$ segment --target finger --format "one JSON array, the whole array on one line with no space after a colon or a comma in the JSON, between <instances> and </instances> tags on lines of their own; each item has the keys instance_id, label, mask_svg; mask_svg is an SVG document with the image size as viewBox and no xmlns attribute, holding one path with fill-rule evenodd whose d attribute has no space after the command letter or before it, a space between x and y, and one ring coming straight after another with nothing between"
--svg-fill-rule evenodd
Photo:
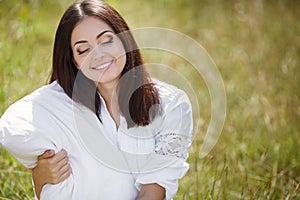
<instances>
[{"instance_id":1,"label":"finger","mask_svg":"<svg viewBox=\"0 0 300 200\"><path fill-rule=\"evenodd\" d=\"M46 150L43 154L38 156L39 161L40 160L43 159L47 159L53 157L55 154L54 150L48 149L50 150Z\"/></svg>"},{"instance_id":2,"label":"finger","mask_svg":"<svg viewBox=\"0 0 300 200\"><path fill-rule=\"evenodd\" d=\"M71 167L70 167L60 176L59 181L60 182L61 182L65 180L71 175L72 171Z\"/></svg>"},{"instance_id":3,"label":"finger","mask_svg":"<svg viewBox=\"0 0 300 200\"><path fill-rule=\"evenodd\" d=\"M64 150L61 151L56 154L54 154L56 155L52 157L54 158L51 158L51 162L53 163L57 163L63 159L67 157L67 152Z\"/></svg>"},{"instance_id":4,"label":"finger","mask_svg":"<svg viewBox=\"0 0 300 200\"><path fill-rule=\"evenodd\" d=\"M55 184L59 183L65 180L65 179L69 177L72 172L72 170L70 166L66 166L62 174L61 172L60 172L53 177L51 178L50 183Z\"/></svg>"},{"instance_id":5,"label":"finger","mask_svg":"<svg viewBox=\"0 0 300 200\"><path fill-rule=\"evenodd\" d=\"M58 162L55 167L58 171L59 170L63 167L68 164L68 161L69 163L68 157L64 157L62 160L58 161Z\"/></svg>"},{"instance_id":6,"label":"finger","mask_svg":"<svg viewBox=\"0 0 300 200\"><path fill-rule=\"evenodd\" d=\"M72 169L70 165L71 164L68 164L64 165L61 169L60 167L59 174L61 176L70 170L72 171Z\"/></svg>"}]
</instances>

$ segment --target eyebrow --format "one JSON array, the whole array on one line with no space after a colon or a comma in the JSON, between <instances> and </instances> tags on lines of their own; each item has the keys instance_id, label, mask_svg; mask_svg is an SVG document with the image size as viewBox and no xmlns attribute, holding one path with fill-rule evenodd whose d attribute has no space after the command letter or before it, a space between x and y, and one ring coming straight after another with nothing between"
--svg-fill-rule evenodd
<instances>
[{"instance_id":1,"label":"eyebrow","mask_svg":"<svg viewBox=\"0 0 300 200\"><path fill-rule=\"evenodd\" d=\"M106 30L100 33L96 36L96 39L98 39L104 34L108 32L112 32L111 33L113 32L109 30ZM81 40L74 43L76 44L72 45L74 46L81 43L86 43L89 41L85 40Z\"/></svg>"}]
</instances>

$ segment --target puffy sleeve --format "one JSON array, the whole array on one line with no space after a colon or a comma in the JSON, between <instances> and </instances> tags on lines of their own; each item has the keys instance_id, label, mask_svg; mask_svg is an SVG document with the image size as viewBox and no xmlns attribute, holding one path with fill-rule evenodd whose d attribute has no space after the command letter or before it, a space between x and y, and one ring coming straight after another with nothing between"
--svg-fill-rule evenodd
<instances>
[{"instance_id":1,"label":"puffy sleeve","mask_svg":"<svg viewBox=\"0 0 300 200\"><path fill-rule=\"evenodd\" d=\"M189 169L189 165L186 161L188 154L188 149L191 143L193 125L192 114L192 108L189 100L186 94L180 90L176 90L173 94L169 94L167 98L163 96L161 104L162 110L162 114L153 122L156 129L156 132L154 136L154 150L153 155L149 156L149 157L142 173L137 176L136 183L136 187L140 190L143 184L156 183L165 188L166 192L165 196L167 200L172 199L176 194L178 187L178 180L184 176Z\"/></svg>"}]
</instances>

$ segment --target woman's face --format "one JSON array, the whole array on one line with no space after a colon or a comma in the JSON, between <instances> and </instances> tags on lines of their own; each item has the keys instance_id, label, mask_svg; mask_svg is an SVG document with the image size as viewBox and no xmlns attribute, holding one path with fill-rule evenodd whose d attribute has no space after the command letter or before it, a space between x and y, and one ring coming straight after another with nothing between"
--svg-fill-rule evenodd
<instances>
[{"instance_id":1,"label":"woman's face","mask_svg":"<svg viewBox=\"0 0 300 200\"><path fill-rule=\"evenodd\" d=\"M123 45L121 41L115 34L111 28L105 22L98 18L92 16L88 16L78 23L75 27L72 33L71 38L71 45L73 54L76 64L77 68L81 70L88 78L95 81L99 83L104 83L117 82L125 65L126 61L126 56L125 51Z\"/></svg>"}]
</instances>

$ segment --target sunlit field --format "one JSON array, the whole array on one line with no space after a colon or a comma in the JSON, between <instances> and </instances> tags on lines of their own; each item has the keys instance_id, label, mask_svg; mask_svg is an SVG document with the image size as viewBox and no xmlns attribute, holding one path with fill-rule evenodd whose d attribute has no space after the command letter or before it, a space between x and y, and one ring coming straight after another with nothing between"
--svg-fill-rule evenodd
<instances>
[{"instance_id":1,"label":"sunlit field","mask_svg":"<svg viewBox=\"0 0 300 200\"><path fill-rule=\"evenodd\" d=\"M198 156L211 116L211 108L210 95L203 79L187 61L169 52L144 50L145 62L160 63L169 67L187 79L195 90L201 112L201 116L195 116L195 121L201 122L194 134L193 141L189 154L190 169L185 177L179 181L179 190L174 200L203 199L285 199L300 199L300 47L300 1L265 1L261 0L243 1L159 0L133 0L127 1L111 0L107 2L114 6L124 17L132 29L147 27L162 27L178 31L192 38L204 47L216 64L223 78L227 99L227 116L221 136L212 151L204 159ZM51 67L52 47L56 28L63 12L72 1L68 0L23 0L0 0L0 117L6 108L18 99L47 83ZM33 199L33 192L31 184L31 173L16 161L7 151L0 147L0 200L17 199ZM165 74L166 81L170 81L179 87L184 88L183 83ZM157 69L152 72L154 76L161 72Z\"/></svg>"}]
</instances>

